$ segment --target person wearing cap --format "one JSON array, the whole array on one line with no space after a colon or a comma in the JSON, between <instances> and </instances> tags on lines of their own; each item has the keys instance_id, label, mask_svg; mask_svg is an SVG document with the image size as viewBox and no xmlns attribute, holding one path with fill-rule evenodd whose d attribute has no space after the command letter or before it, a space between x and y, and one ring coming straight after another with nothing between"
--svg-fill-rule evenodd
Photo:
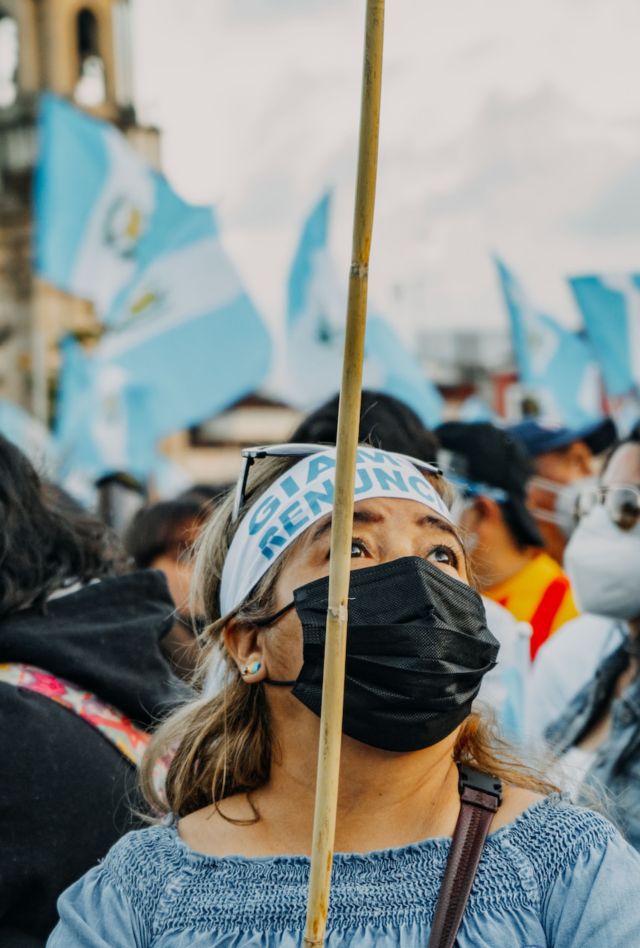
<instances>
[{"instance_id":1,"label":"person wearing cap","mask_svg":"<svg viewBox=\"0 0 640 948\"><path fill-rule=\"evenodd\" d=\"M507 608L517 619L531 624L530 655L532 660L541 646L561 625L578 615L567 576L561 568L544 550L544 542L537 525L527 506L527 484L533 472L531 463L520 443L508 433L489 423L446 422L435 431L445 452L445 466L454 473L460 484L463 503L459 522L469 536L472 566L483 594Z\"/></svg>"},{"instance_id":2,"label":"person wearing cap","mask_svg":"<svg viewBox=\"0 0 640 948\"><path fill-rule=\"evenodd\" d=\"M527 419L511 427L509 432L522 443L533 463L534 475L529 482L528 503L535 517L547 551L558 563L562 564L565 547L576 524L575 508L579 494L595 483L594 459L610 448L616 438L616 426L610 418L605 418L577 428L555 426L538 420Z\"/></svg>"}]
</instances>

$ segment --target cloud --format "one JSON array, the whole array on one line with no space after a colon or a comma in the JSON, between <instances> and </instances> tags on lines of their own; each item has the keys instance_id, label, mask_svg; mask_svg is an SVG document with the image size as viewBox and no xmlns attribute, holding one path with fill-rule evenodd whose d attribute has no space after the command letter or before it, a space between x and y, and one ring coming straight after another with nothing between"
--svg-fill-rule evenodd
<instances>
[{"instance_id":1,"label":"cloud","mask_svg":"<svg viewBox=\"0 0 640 948\"><path fill-rule=\"evenodd\" d=\"M640 232L640 162L633 160L611 185L607 185L591 207L574 215L572 219L577 231L603 237L627 237L636 241Z\"/></svg>"},{"instance_id":2,"label":"cloud","mask_svg":"<svg viewBox=\"0 0 640 948\"><path fill-rule=\"evenodd\" d=\"M340 0L226 0L225 6L225 14L231 19L253 19L257 17L274 17L295 15L304 16L333 4L337 4Z\"/></svg>"},{"instance_id":3,"label":"cloud","mask_svg":"<svg viewBox=\"0 0 640 948\"><path fill-rule=\"evenodd\" d=\"M418 0L387 5L379 180L371 275L372 295L379 307L407 326L506 325L488 251L498 249L522 276L544 307L569 322L576 317L562 277L569 270L636 267L640 185L635 163L640 147L640 86L635 80L640 7L636 0L540 0L534 5L521 0L463 0L437 7ZM353 0L182 0L178 8L168 0L138 0L138 98L162 129L165 166L173 182L190 200L219 202L223 232L257 298L274 322L280 319L288 264L304 217L324 186L336 185L331 244L338 268L348 271L358 115L364 2Z\"/></svg>"}]
</instances>

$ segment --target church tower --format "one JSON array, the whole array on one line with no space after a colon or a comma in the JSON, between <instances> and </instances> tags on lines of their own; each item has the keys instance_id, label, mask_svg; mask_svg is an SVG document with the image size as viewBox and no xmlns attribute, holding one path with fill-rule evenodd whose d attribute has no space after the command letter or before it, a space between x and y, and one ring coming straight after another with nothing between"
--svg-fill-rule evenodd
<instances>
[{"instance_id":1,"label":"church tower","mask_svg":"<svg viewBox=\"0 0 640 948\"><path fill-rule=\"evenodd\" d=\"M61 331L91 332L95 324L91 306L40 282L31 270L32 220L31 185L36 156L36 117L39 92L52 91L85 110L118 126L149 161L159 164L159 137L156 129L142 128L137 124L132 92L132 59L129 0L0 0L0 397L11 397L45 421L48 409L48 389L56 368L55 340Z\"/></svg>"}]
</instances>

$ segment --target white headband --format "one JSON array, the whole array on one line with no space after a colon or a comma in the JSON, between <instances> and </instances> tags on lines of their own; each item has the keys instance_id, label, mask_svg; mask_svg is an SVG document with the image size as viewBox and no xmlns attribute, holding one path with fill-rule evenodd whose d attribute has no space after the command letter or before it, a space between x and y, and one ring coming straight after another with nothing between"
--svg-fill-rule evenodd
<instances>
[{"instance_id":1,"label":"white headband","mask_svg":"<svg viewBox=\"0 0 640 948\"><path fill-rule=\"evenodd\" d=\"M245 515L233 539L226 558L221 578L220 599L221 614L226 615L237 609L275 561L306 529L333 509L336 449L329 448L303 458L277 479ZM355 500L389 497L417 501L450 522L451 514L442 499L420 471L408 459L377 449L360 447L358 451L355 487Z\"/></svg>"}]
</instances>

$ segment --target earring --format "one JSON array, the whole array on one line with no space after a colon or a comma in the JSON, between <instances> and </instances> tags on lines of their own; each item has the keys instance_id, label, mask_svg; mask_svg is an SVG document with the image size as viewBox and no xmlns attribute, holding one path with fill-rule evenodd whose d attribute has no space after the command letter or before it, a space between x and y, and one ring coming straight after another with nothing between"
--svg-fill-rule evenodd
<instances>
[{"instance_id":1,"label":"earring","mask_svg":"<svg viewBox=\"0 0 640 948\"><path fill-rule=\"evenodd\" d=\"M253 675L257 673L261 669L262 665L260 661L253 661L242 670L242 676Z\"/></svg>"}]
</instances>

